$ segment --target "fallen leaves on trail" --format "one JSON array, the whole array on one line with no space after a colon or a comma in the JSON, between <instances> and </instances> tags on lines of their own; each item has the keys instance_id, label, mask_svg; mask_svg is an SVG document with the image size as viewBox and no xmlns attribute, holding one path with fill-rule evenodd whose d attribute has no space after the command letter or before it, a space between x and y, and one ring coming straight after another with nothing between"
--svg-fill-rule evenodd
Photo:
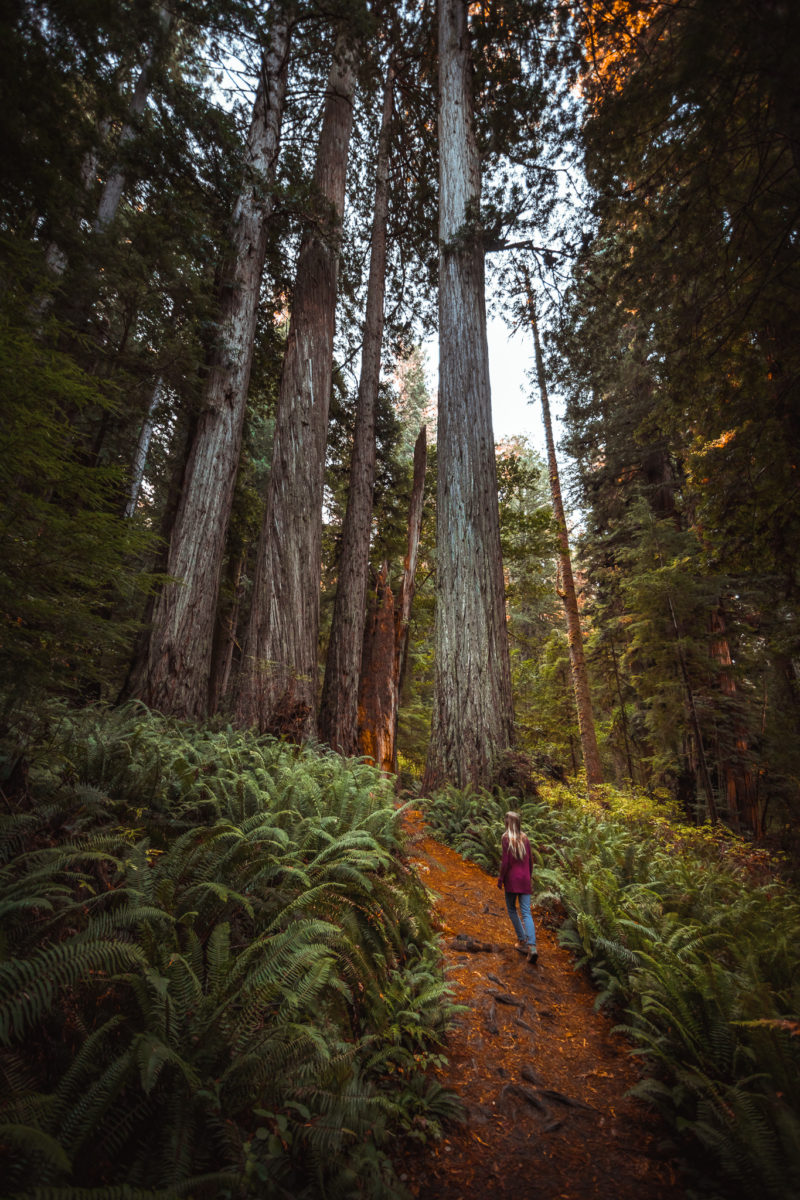
<instances>
[{"instance_id":1,"label":"fallen leaves on trail","mask_svg":"<svg viewBox=\"0 0 800 1200\"><path fill-rule=\"evenodd\" d=\"M436 1145L409 1147L396 1161L398 1173L412 1195L440 1200L596 1200L611 1196L618 1200L682 1200L685 1194L665 1127L649 1110L625 1094L640 1076L623 1040L611 1032L611 1021L594 1010L595 994L588 980L574 971L569 954L558 946L554 932L537 919L538 965L532 966L514 947L515 939L508 917L497 905L496 880L427 835L419 812L406 815L410 854L427 888L433 893L455 1002L466 1006L448 1039L449 1064L436 1070L437 1081L457 1092L465 1104L468 1120Z\"/></svg>"}]
</instances>

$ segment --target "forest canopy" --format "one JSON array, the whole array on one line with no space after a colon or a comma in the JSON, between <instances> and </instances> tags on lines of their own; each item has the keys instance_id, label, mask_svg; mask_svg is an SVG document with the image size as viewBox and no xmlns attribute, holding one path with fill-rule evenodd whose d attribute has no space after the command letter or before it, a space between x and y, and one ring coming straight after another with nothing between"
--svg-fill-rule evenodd
<instances>
[{"instance_id":1,"label":"forest canopy","mask_svg":"<svg viewBox=\"0 0 800 1200\"><path fill-rule=\"evenodd\" d=\"M12 0L0 13L0 999L0 1175L17 1200L334 1197L407 1200L390 1154L438 1139L463 1106L438 1080L455 1007L434 899L410 847L410 820L489 872L498 866L504 814L519 808L529 835L535 907L553 951L583 970L648 1071L634 1090L669 1121L695 1196L793 1200L800 1188L800 1073L797 868L800 857L800 263L800 106L796 78L800 6L787 0L400 0ZM530 346L529 400L541 414L545 448L493 432L486 308ZM505 953L541 1018L535 959L468 937L453 952ZM500 1092L549 1116L535 1092L505 1083ZM583 1116L592 1109L551 1089L546 1095Z\"/></svg>"},{"instance_id":2,"label":"forest canopy","mask_svg":"<svg viewBox=\"0 0 800 1200\"><path fill-rule=\"evenodd\" d=\"M591 2L410 5L282 3L18 2L3 17L2 185L2 679L6 708L54 694L85 700L138 698L167 715L214 718L368 757L411 780L489 783L515 754L570 774L672 796L693 820L720 819L742 833L791 839L798 796L798 724L797 235L800 135L791 59L799 20L790 4ZM493 306L531 339L531 403L563 398L565 438L544 460L525 442L492 438L484 300L486 286ZM422 347L435 333L440 351L437 399Z\"/></svg>"}]
</instances>

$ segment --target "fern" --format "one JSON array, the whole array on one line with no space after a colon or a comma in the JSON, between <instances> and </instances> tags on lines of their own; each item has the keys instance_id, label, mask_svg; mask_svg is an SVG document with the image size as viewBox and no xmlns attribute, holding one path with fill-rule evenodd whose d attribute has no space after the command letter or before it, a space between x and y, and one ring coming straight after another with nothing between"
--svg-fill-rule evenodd
<instances>
[{"instance_id":1,"label":"fern","mask_svg":"<svg viewBox=\"0 0 800 1200\"><path fill-rule=\"evenodd\" d=\"M14 960L0 965L0 1039L5 1045L20 1037L51 1008L64 988L75 985L90 975L102 974L109 977L126 965L141 965L144 960L138 947L119 943L89 940L79 935L67 941L36 952L28 960Z\"/></svg>"},{"instance_id":2,"label":"fern","mask_svg":"<svg viewBox=\"0 0 800 1200\"><path fill-rule=\"evenodd\" d=\"M559 938L590 971L600 990L598 1000L624 1017L618 1026L656 1075L637 1085L636 1093L658 1105L681 1131L688 1131L714 1154L718 1165L730 1180L746 1180L751 1191L780 1200L800 1194L797 1132L800 1119L800 1039L792 1036L800 1006L800 905L795 895L773 878L766 886L754 884L734 857L722 858L701 840L675 848L676 838L661 819L654 823L579 806L559 791L553 801L523 806L522 817L533 843L539 904L552 912L567 911ZM426 814L445 841L491 869L496 862L506 798L483 795L479 805L473 795L448 789L424 802Z\"/></svg>"},{"instance_id":3,"label":"fern","mask_svg":"<svg viewBox=\"0 0 800 1200\"><path fill-rule=\"evenodd\" d=\"M9 1165L21 1194L81 1195L215 1195L216 1180L245 1194L344 1194L362 1166L380 1195L392 1195L393 1175L379 1145L425 1107L408 1083L439 1050L452 1007L431 933L427 895L403 860L402 840L388 785L373 768L230 730L198 729L130 705L115 712L59 710L33 786L58 799L38 805L37 820L9 818L6 845L14 850L0 871L0 904L7 904L6 960L0 968L0 1029L7 1048L0 1054L12 1092L2 1118L53 1138L69 1159L36 1176L33 1154L18 1146ZM264 1103L284 1125L277 1141L252 1137ZM448 1101L431 1093L429 1134L441 1128ZM275 1189L264 1193L263 1168Z\"/></svg>"}]
</instances>

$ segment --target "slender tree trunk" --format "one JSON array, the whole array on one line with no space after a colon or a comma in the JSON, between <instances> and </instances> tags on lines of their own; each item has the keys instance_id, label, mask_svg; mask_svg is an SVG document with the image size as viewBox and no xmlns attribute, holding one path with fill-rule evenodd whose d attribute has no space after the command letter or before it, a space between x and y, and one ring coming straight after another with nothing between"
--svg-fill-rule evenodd
<instances>
[{"instance_id":1,"label":"slender tree trunk","mask_svg":"<svg viewBox=\"0 0 800 1200\"><path fill-rule=\"evenodd\" d=\"M397 734L400 689L405 668L410 618L415 586L415 577L422 518L426 461L427 457L426 432L424 426L417 439L414 454L414 476L409 514L407 550L399 593L395 601L388 583L388 573L385 563L377 584L375 603L369 612L365 628L358 705L358 751L386 772L397 772Z\"/></svg>"},{"instance_id":2,"label":"slender tree trunk","mask_svg":"<svg viewBox=\"0 0 800 1200\"><path fill-rule=\"evenodd\" d=\"M424 425L418 435L414 448L412 493L409 514L407 549L397 609L397 662L396 679L399 707L399 691L405 672L411 612L416 585L416 573L423 514L425 476L427 461L427 433ZM393 758L393 769L396 770L396 731L397 721L395 718L395 734Z\"/></svg>"},{"instance_id":3,"label":"slender tree trunk","mask_svg":"<svg viewBox=\"0 0 800 1200\"><path fill-rule=\"evenodd\" d=\"M326 208L319 221L307 229L300 248L288 338L277 405L273 458L255 573L252 608L238 683L237 714L239 722L299 739L315 735L316 727L322 505L342 219L355 87L354 52L340 36L334 51L314 178Z\"/></svg>"},{"instance_id":4,"label":"slender tree trunk","mask_svg":"<svg viewBox=\"0 0 800 1200\"><path fill-rule=\"evenodd\" d=\"M534 341L536 371L541 401L546 440L550 489L559 542L559 565L562 587L562 597L568 636L571 671L576 703L580 736L588 787L592 789L603 783L603 779L594 722L588 676L583 649L583 638L571 560L567 527L562 498L552 425L547 385L535 307L535 299L531 283L526 273L529 315Z\"/></svg>"},{"instance_id":5,"label":"slender tree trunk","mask_svg":"<svg viewBox=\"0 0 800 1200\"><path fill-rule=\"evenodd\" d=\"M319 738L344 755L354 755L358 749L358 696L369 567L369 553L376 457L375 420L383 339L390 127L393 103L393 67L387 70L377 164L371 253L363 341L361 369L347 503L343 527L341 555L319 717Z\"/></svg>"},{"instance_id":6,"label":"slender tree trunk","mask_svg":"<svg viewBox=\"0 0 800 1200\"><path fill-rule=\"evenodd\" d=\"M194 436L198 417L196 412L190 411L184 419L179 418L169 449L169 460L172 465L159 530L159 550L152 568L154 575L166 574L170 539L174 527L186 473L187 459ZM121 703L136 695L136 689L147 663L150 641L150 633L158 596L154 591L148 598L123 681L117 697L117 703Z\"/></svg>"},{"instance_id":7,"label":"slender tree trunk","mask_svg":"<svg viewBox=\"0 0 800 1200\"><path fill-rule=\"evenodd\" d=\"M156 603L148 655L136 692L150 706L184 717L202 717L207 711L212 642L221 567L239 459L251 365L259 295L272 202L271 187L275 173L288 68L290 30L287 15L279 15L272 28L269 45L264 54L246 149L246 174L233 214L230 255L221 272L219 334L204 392L201 411L189 456L183 490L170 543L167 573L179 582L166 585Z\"/></svg>"},{"instance_id":8,"label":"slender tree trunk","mask_svg":"<svg viewBox=\"0 0 800 1200\"><path fill-rule=\"evenodd\" d=\"M164 42L168 35L174 19L173 14L163 5L159 11L160 33L150 48L135 85L128 109L128 118L121 131L117 146L118 153L135 137L137 121L143 114L150 91L153 66ZM126 183L126 175L118 161L111 168L103 186L93 229L95 233L104 232L115 219Z\"/></svg>"},{"instance_id":9,"label":"slender tree trunk","mask_svg":"<svg viewBox=\"0 0 800 1200\"><path fill-rule=\"evenodd\" d=\"M720 691L731 700L732 711L729 715L732 725L733 746L724 744L730 738L720 738L720 760L721 776L724 780L730 820L736 830L743 821L757 839L763 836L762 816L757 798L756 780L749 757L749 740L748 733L738 708L736 681L732 672L733 663L728 642L724 610L720 604L709 616L711 638L710 653L718 667Z\"/></svg>"},{"instance_id":10,"label":"slender tree trunk","mask_svg":"<svg viewBox=\"0 0 800 1200\"><path fill-rule=\"evenodd\" d=\"M237 630L243 586L242 577L249 547L245 547L239 555L229 557L228 577L231 594L231 605L227 612L218 611L213 645L210 687L210 712L215 713L223 702L227 692L233 659L233 653L237 638Z\"/></svg>"},{"instance_id":11,"label":"slender tree trunk","mask_svg":"<svg viewBox=\"0 0 800 1200\"><path fill-rule=\"evenodd\" d=\"M480 201L480 165L473 125L469 31L465 0L439 0L439 112L440 191L439 206L439 318L440 364L438 435L436 675L432 729L424 786L429 789L448 779L459 785L489 783L495 775L498 757L513 743L514 729L499 520L495 451L492 427L484 287L484 254L480 232L469 228Z\"/></svg>"},{"instance_id":12,"label":"slender tree trunk","mask_svg":"<svg viewBox=\"0 0 800 1200\"><path fill-rule=\"evenodd\" d=\"M125 519L131 519L135 513L144 476L144 472L155 423L155 413L163 393L163 380L159 377L154 387L148 409L139 436L132 466L130 486L124 513Z\"/></svg>"},{"instance_id":13,"label":"slender tree trunk","mask_svg":"<svg viewBox=\"0 0 800 1200\"><path fill-rule=\"evenodd\" d=\"M667 600L675 637L676 654L685 689L687 706L691 728L695 739L698 764L701 782L706 798L708 816L713 825L717 823L718 816L715 796L707 761L700 723L695 702L694 692L681 640L681 630L671 595L668 591Z\"/></svg>"},{"instance_id":14,"label":"slender tree trunk","mask_svg":"<svg viewBox=\"0 0 800 1200\"><path fill-rule=\"evenodd\" d=\"M609 647L617 694L620 706L620 715L622 730L625 756L629 781L633 785L635 781L633 765L629 739L627 719L625 709L625 703L622 691L616 654L613 638L609 637Z\"/></svg>"}]
</instances>

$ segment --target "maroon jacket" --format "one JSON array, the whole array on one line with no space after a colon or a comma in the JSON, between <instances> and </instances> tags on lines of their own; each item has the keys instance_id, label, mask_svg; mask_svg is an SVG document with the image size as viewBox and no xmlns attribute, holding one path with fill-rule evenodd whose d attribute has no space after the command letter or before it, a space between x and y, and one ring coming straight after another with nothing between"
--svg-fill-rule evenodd
<instances>
[{"instance_id":1,"label":"maroon jacket","mask_svg":"<svg viewBox=\"0 0 800 1200\"><path fill-rule=\"evenodd\" d=\"M522 859L518 859L512 855L509 845L507 834L503 833L502 842L502 862L498 882L498 887L504 886L506 892L518 894L531 894L532 855L527 835L522 835L526 853Z\"/></svg>"}]
</instances>

